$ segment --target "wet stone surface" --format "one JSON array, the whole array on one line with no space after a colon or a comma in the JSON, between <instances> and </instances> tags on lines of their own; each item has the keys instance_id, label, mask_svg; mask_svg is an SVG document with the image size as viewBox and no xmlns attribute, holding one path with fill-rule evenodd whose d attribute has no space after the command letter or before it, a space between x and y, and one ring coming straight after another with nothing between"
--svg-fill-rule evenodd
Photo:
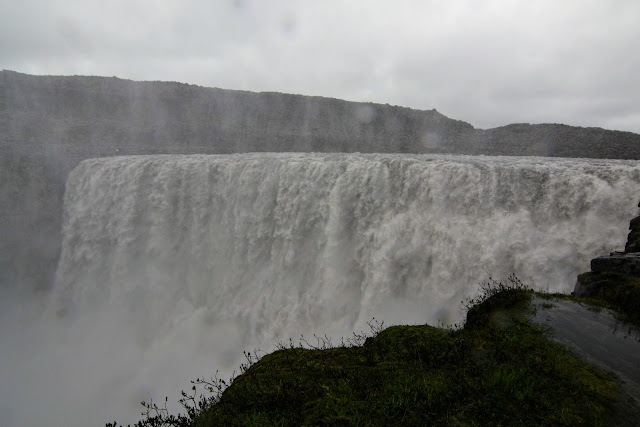
<instances>
[{"instance_id":1,"label":"wet stone surface","mask_svg":"<svg viewBox=\"0 0 640 427\"><path fill-rule=\"evenodd\" d=\"M571 349L588 362L606 371L612 372L618 377L623 388L631 399L626 410L638 414L640 406L640 333L627 325L618 321L609 310L595 311L575 302L556 299L548 300L536 297L531 301L536 313L531 316L532 322L549 328L551 338Z\"/></svg>"}]
</instances>

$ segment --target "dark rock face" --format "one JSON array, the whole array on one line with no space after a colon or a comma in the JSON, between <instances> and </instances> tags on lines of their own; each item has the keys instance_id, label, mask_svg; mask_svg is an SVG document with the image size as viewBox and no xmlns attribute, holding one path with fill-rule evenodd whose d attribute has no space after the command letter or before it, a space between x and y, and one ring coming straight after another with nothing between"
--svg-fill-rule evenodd
<instances>
[{"instance_id":1,"label":"dark rock face","mask_svg":"<svg viewBox=\"0 0 640 427\"><path fill-rule=\"evenodd\" d=\"M609 255L597 257L591 261L591 269L593 273L610 272L615 272L635 276L640 276L640 215L630 221L630 232L626 243L624 252L614 252Z\"/></svg>"},{"instance_id":2,"label":"dark rock face","mask_svg":"<svg viewBox=\"0 0 640 427\"><path fill-rule=\"evenodd\" d=\"M628 236L627 242L625 246L625 253L640 253L640 216L631 220L630 225L630 232Z\"/></svg>"},{"instance_id":3,"label":"dark rock face","mask_svg":"<svg viewBox=\"0 0 640 427\"><path fill-rule=\"evenodd\" d=\"M589 279L592 273L584 273L578 276L578 277L572 293L573 296L582 297L588 297L594 294L594 293L597 288L599 286Z\"/></svg>"},{"instance_id":4,"label":"dark rock face","mask_svg":"<svg viewBox=\"0 0 640 427\"><path fill-rule=\"evenodd\" d=\"M640 216L633 218L630 222L630 232L626 243L624 252L615 252L595 258L591 260L591 269L596 275L588 273L581 274L578 278L574 290L573 295L580 297L590 297L599 285L594 278L599 273L614 273L632 276L640 277Z\"/></svg>"},{"instance_id":5,"label":"dark rock face","mask_svg":"<svg viewBox=\"0 0 640 427\"><path fill-rule=\"evenodd\" d=\"M200 87L186 84L159 82L137 82L115 78L87 77L32 76L9 71L0 71L0 237L0 287L22 283L45 288L52 282L60 248L63 192L67 174L82 160L94 157L140 154L206 154L262 151L435 153L640 159L640 135L594 128L581 128L555 124L518 124L487 130L474 129L470 124L448 118L435 110L423 111L388 105L348 102L335 99L273 93L256 93Z\"/></svg>"},{"instance_id":6,"label":"dark rock face","mask_svg":"<svg viewBox=\"0 0 640 427\"><path fill-rule=\"evenodd\" d=\"M591 269L593 273L609 272L613 271L618 273L636 276L640 276L640 253L628 253L614 252L607 256L601 256L596 258L591 261Z\"/></svg>"}]
</instances>

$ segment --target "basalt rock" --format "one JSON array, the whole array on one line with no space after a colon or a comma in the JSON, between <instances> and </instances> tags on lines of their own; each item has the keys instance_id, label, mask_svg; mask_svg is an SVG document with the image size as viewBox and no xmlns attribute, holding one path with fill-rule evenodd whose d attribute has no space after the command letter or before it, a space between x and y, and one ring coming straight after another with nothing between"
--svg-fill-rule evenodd
<instances>
[{"instance_id":1,"label":"basalt rock","mask_svg":"<svg viewBox=\"0 0 640 427\"><path fill-rule=\"evenodd\" d=\"M630 232L627 239L624 252L613 252L608 255L600 256L591 260L591 273L586 273L579 275L572 294L579 297L588 297L593 295L596 288L601 285L601 281L597 280L599 273L614 273L631 276L640 277L640 215L630 221Z\"/></svg>"},{"instance_id":2,"label":"basalt rock","mask_svg":"<svg viewBox=\"0 0 640 427\"><path fill-rule=\"evenodd\" d=\"M591 269L593 273L612 272L636 276L640 276L640 253L636 252L632 253L614 252L607 256L602 256L595 258L591 261Z\"/></svg>"},{"instance_id":3,"label":"basalt rock","mask_svg":"<svg viewBox=\"0 0 640 427\"><path fill-rule=\"evenodd\" d=\"M625 253L640 253L640 216L639 216L631 220L630 225L630 232L628 236L627 242L625 246Z\"/></svg>"}]
</instances>

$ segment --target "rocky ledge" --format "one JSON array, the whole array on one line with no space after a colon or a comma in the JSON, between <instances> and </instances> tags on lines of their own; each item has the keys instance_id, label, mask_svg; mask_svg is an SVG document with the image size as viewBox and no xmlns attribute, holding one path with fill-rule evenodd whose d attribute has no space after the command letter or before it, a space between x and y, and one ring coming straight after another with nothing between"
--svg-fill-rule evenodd
<instances>
[{"instance_id":1,"label":"rocky ledge","mask_svg":"<svg viewBox=\"0 0 640 427\"><path fill-rule=\"evenodd\" d=\"M593 273L612 272L636 276L640 276L640 253L613 252L610 255L597 257L591 261L591 269Z\"/></svg>"},{"instance_id":2,"label":"rocky ledge","mask_svg":"<svg viewBox=\"0 0 640 427\"><path fill-rule=\"evenodd\" d=\"M640 277L640 215L630 221L630 228L624 252L613 252L608 255L600 256L591 260L591 273L580 274L572 294L579 297L592 297L602 282L597 280L598 276L604 273L612 273L636 277Z\"/></svg>"}]
</instances>

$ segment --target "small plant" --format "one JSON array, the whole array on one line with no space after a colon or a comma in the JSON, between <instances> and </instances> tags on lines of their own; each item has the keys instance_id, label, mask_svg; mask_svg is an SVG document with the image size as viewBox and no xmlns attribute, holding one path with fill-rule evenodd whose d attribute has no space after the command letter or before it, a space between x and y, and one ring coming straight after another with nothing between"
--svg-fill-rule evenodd
<instances>
[{"instance_id":1,"label":"small plant","mask_svg":"<svg viewBox=\"0 0 640 427\"><path fill-rule=\"evenodd\" d=\"M220 396L229 383L223 380L218 378L216 373L215 377L208 380L198 378L198 379L191 381L192 385L191 392L181 391L182 397L179 401L182 406L186 411L186 414L173 415L168 412L167 405L168 399L166 396L164 406L159 406L151 400L148 402L141 402L142 406L146 409L140 414L145 418L133 425L136 427L191 427L201 412L211 407L218 402ZM114 422L106 424L106 427L118 427L118 423ZM203 386L204 392L198 390Z\"/></svg>"},{"instance_id":2,"label":"small plant","mask_svg":"<svg viewBox=\"0 0 640 427\"><path fill-rule=\"evenodd\" d=\"M144 409L140 414L145 418L133 425L136 427L188 427L193 426L196 419L205 411L219 402L223 393L236 378L248 371L250 367L259 361L258 350L254 348L254 352L242 351L246 360L240 364L239 373L233 372L229 381L218 377L218 370L211 379L199 378L191 381L192 386L189 392L182 390L179 402L187 413L175 415L170 414L167 408L168 399L166 396L164 406L159 406L151 400L140 402ZM114 422L106 424L106 427L123 427Z\"/></svg>"},{"instance_id":3,"label":"small plant","mask_svg":"<svg viewBox=\"0 0 640 427\"><path fill-rule=\"evenodd\" d=\"M384 321L379 321L373 316L372 320L367 322L367 324L370 330L368 333L362 331L359 333L353 332L353 336L347 339L346 345L343 340L343 347L358 347L364 345L366 341L375 338L380 332L384 330Z\"/></svg>"},{"instance_id":4,"label":"small plant","mask_svg":"<svg viewBox=\"0 0 640 427\"><path fill-rule=\"evenodd\" d=\"M519 291L529 291L533 290L522 282L513 274L507 278L507 283L498 282L490 277L488 282L480 285L481 291L480 295L475 298L470 298L462 302L465 309L468 311L475 306L480 305L488 300L492 297L498 294L512 294Z\"/></svg>"}]
</instances>

